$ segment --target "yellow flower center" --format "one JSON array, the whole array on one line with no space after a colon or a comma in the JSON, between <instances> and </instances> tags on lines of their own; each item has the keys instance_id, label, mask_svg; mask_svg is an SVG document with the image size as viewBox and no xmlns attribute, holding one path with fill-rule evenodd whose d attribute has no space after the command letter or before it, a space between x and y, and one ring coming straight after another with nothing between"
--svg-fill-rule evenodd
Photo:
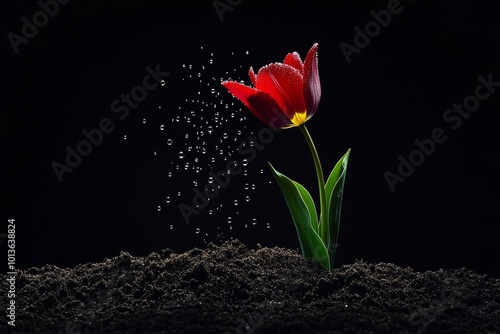
<instances>
[{"instance_id":1,"label":"yellow flower center","mask_svg":"<svg viewBox=\"0 0 500 334\"><path fill-rule=\"evenodd\" d=\"M292 118L291 121L294 125L298 126L302 124L307 120L307 116L305 111L303 112L296 112Z\"/></svg>"}]
</instances>

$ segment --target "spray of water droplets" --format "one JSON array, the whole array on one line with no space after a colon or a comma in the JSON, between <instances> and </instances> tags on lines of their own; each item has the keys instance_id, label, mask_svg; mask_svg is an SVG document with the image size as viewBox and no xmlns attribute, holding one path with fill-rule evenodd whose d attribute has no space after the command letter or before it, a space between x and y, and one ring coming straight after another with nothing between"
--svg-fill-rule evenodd
<instances>
[{"instance_id":1,"label":"spray of water droplets","mask_svg":"<svg viewBox=\"0 0 500 334\"><path fill-rule=\"evenodd\" d=\"M258 184L269 184L268 174L264 175L264 166L253 167L248 157L238 152L238 148L243 142L250 147L254 144L246 139L256 133L247 127L249 112L242 109L241 104L231 97L220 84L222 80L247 81L247 71L251 61L248 51L228 52L219 54L200 47L197 63L184 63L174 71L176 75L161 84L162 91L168 90L168 86L175 81L185 93L182 97L165 95L165 100L153 111L154 116L145 116L140 119L141 126L147 127L156 136L157 142L150 153L164 168L162 177L166 184L164 198L153 206L159 214L169 213L169 218L175 214L177 225L169 219L169 230L176 230L178 224L185 224L177 207L182 202L193 207L193 187L203 192L205 185L214 183L213 175L221 171L229 174L231 181L226 187L214 186L219 195L209 199L209 203L205 208L195 207L200 212L190 216L191 225L195 235L200 236L207 242L215 234L229 234L229 231L262 228L266 230L270 228L270 224L253 214L252 200L258 190ZM233 161L243 170L239 175L231 175L227 168L228 162ZM214 226L203 223L208 219L221 221L220 225ZM127 134L122 139L127 141Z\"/></svg>"}]
</instances>

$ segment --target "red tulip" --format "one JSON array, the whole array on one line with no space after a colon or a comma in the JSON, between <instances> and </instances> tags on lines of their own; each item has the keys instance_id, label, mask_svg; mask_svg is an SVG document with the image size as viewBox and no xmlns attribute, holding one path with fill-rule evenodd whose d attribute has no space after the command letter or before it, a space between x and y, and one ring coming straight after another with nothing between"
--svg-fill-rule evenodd
<instances>
[{"instance_id":1,"label":"red tulip","mask_svg":"<svg viewBox=\"0 0 500 334\"><path fill-rule=\"evenodd\" d=\"M249 75L254 87L250 87L235 81L223 81L222 85L235 97L242 101L249 110L258 118L265 123L275 128L287 128L302 125L316 112L321 96L321 91L317 61L317 50L318 46L316 42L309 51L303 63L297 52L289 53L282 63L275 63L262 67L257 74L250 67Z\"/></svg>"}]
</instances>

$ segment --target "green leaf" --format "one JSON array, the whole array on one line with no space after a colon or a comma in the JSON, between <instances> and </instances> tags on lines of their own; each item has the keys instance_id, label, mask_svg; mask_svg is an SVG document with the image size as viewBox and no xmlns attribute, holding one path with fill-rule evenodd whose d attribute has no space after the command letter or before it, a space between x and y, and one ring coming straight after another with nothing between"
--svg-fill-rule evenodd
<instances>
[{"instance_id":1,"label":"green leaf","mask_svg":"<svg viewBox=\"0 0 500 334\"><path fill-rule=\"evenodd\" d=\"M311 220L310 218L311 224L311 226L315 232L319 235L319 229L317 213L315 205L311 195L310 194L306 189L305 187L304 187L300 184L298 182L292 181L299 191L305 203L310 214Z\"/></svg>"},{"instance_id":2,"label":"green leaf","mask_svg":"<svg viewBox=\"0 0 500 334\"><path fill-rule=\"evenodd\" d=\"M341 159L337 163L333 169L326 183L325 188L327 207L327 222L329 226L329 232L328 239L325 243L327 248L330 260L330 268L333 268L338 238L340 223L341 209L344 185L348 161L351 150L350 148Z\"/></svg>"},{"instance_id":3,"label":"green leaf","mask_svg":"<svg viewBox=\"0 0 500 334\"><path fill-rule=\"evenodd\" d=\"M330 262L327 250L323 242L318 234L317 215L312 198L306 189L298 183L292 180L275 170L271 164L269 164L272 172L284 196L295 225L299 240L303 256L306 260L319 263L327 269L330 269Z\"/></svg>"}]
</instances>

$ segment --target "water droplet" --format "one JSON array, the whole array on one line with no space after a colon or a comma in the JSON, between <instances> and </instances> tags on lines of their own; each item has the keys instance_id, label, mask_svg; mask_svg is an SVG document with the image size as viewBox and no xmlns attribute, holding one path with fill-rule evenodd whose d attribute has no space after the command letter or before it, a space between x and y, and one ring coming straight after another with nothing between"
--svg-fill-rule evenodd
<instances>
[{"instance_id":1,"label":"water droplet","mask_svg":"<svg viewBox=\"0 0 500 334\"><path fill-rule=\"evenodd\" d=\"M170 225L170 229L172 230L173 229L173 225Z\"/></svg>"},{"instance_id":2,"label":"water droplet","mask_svg":"<svg viewBox=\"0 0 500 334\"><path fill-rule=\"evenodd\" d=\"M179 191L177 194L178 198L179 197L181 196L181 192Z\"/></svg>"},{"instance_id":3,"label":"water droplet","mask_svg":"<svg viewBox=\"0 0 500 334\"><path fill-rule=\"evenodd\" d=\"M246 198L246 202L249 202L250 200L250 196L247 195Z\"/></svg>"},{"instance_id":4,"label":"water droplet","mask_svg":"<svg viewBox=\"0 0 500 334\"><path fill-rule=\"evenodd\" d=\"M160 82L161 86L165 86L165 80L161 80Z\"/></svg>"},{"instance_id":5,"label":"water droplet","mask_svg":"<svg viewBox=\"0 0 500 334\"><path fill-rule=\"evenodd\" d=\"M271 224L269 223L267 223L266 226L269 230L271 228Z\"/></svg>"},{"instance_id":6,"label":"water droplet","mask_svg":"<svg viewBox=\"0 0 500 334\"><path fill-rule=\"evenodd\" d=\"M157 206L157 210L158 212L161 211L161 206Z\"/></svg>"},{"instance_id":7,"label":"water droplet","mask_svg":"<svg viewBox=\"0 0 500 334\"><path fill-rule=\"evenodd\" d=\"M163 131L165 127L163 124L161 125L160 126L160 130Z\"/></svg>"},{"instance_id":8,"label":"water droplet","mask_svg":"<svg viewBox=\"0 0 500 334\"><path fill-rule=\"evenodd\" d=\"M171 201L171 199L168 195L166 198L166 203L170 203Z\"/></svg>"},{"instance_id":9,"label":"water droplet","mask_svg":"<svg viewBox=\"0 0 500 334\"><path fill-rule=\"evenodd\" d=\"M254 184L252 184L251 187L252 190L255 190L256 189L256 185Z\"/></svg>"},{"instance_id":10,"label":"water droplet","mask_svg":"<svg viewBox=\"0 0 500 334\"><path fill-rule=\"evenodd\" d=\"M243 159L242 162L242 164L244 167L248 165L248 160L247 159Z\"/></svg>"},{"instance_id":11,"label":"water droplet","mask_svg":"<svg viewBox=\"0 0 500 334\"><path fill-rule=\"evenodd\" d=\"M211 90L212 95L213 93L214 95L216 91L213 87Z\"/></svg>"},{"instance_id":12,"label":"water droplet","mask_svg":"<svg viewBox=\"0 0 500 334\"><path fill-rule=\"evenodd\" d=\"M145 117L142 121L143 125L144 124L148 121L147 120Z\"/></svg>"},{"instance_id":13,"label":"water droplet","mask_svg":"<svg viewBox=\"0 0 500 334\"><path fill-rule=\"evenodd\" d=\"M226 139L228 138L228 135L225 131L223 134L223 138Z\"/></svg>"},{"instance_id":14,"label":"water droplet","mask_svg":"<svg viewBox=\"0 0 500 334\"><path fill-rule=\"evenodd\" d=\"M180 151L179 154L179 158L182 159L186 156L185 155L183 151Z\"/></svg>"},{"instance_id":15,"label":"water droplet","mask_svg":"<svg viewBox=\"0 0 500 334\"><path fill-rule=\"evenodd\" d=\"M156 150L155 152L154 150L153 155L155 155L156 157L157 153Z\"/></svg>"},{"instance_id":16,"label":"water droplet","mask_svg":"<svg viewBox=\"0 0 500 334\"><path fill-rule=\"evenodd\" d=\"M228 224L231 224L232 222L232 218L230 215L227 219Z\"/></svg>"},{"instance_id":17,"label":"water droplet","mask_svg":"<svg viewBox=\"0 0 500 334\"><path fill-rule=\"evenodd\" d=\"M125 141L127 139L127 135L124 135L123 138Z\"/></svg>"},{"instance_id":18,"label":"water droplet","mask_svg":"<svg viewBox=\"0 0 500 334\"><path fill-rule=\"evenodd\" d=\"M254 225L254 227L257 223L257 222L256 218L253 218L252 221L252 225Z\"/></svg>"},{"instance_id":19,"label":"water droplet","mask_svg":"<svg viewBox=\"0 0 500 334\"><path fill-rule=\"evenodd\" d=\"M198 234L201 232L200 229L201 228L196 228L195 233Z\"/></svg>"},{"instance_id":20,"label":"water droplet","mask_svg":"<svg viewBox=\"0 0 500 334\"><path fill-rule=\"evenodd\" d=\"M244 185L244 189L247 190L248 190L250 186L249 183L245 183Z\"/></svg>"},{"instance_id":21,"label":"water droplet","mask_svg":"<svg viewBox=\"0 0 500 334\"><path fill-rule=\"evenodd\" d=\"M238 204L238 200L234 200L234 205L237 206Z\"/></svg>"},{"instance_id":22,"label":"water droplet","mask_svg":"<svg viewBox=\"0 0 500 334\"><path fill-rule=\"evenodd\" d=\"M246 51L245 54L248 55L249 53L249 51Z\"/></svg>"}]
</instances>

